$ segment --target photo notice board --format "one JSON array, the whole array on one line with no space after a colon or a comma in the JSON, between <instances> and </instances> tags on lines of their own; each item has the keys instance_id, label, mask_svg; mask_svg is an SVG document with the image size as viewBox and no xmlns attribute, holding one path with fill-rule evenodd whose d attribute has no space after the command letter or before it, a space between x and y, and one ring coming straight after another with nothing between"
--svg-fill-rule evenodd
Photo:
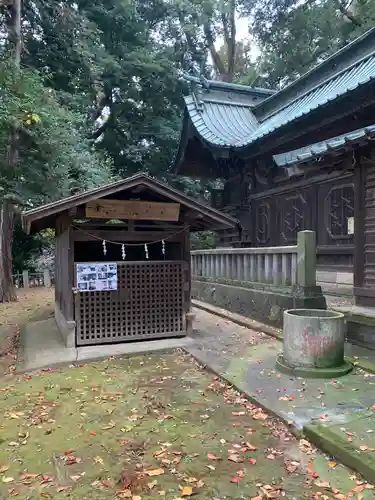
<instances>
[{"instance_id":1,"label":"photo notice board","mask_svg":"<svg viewBox=\"0 0 375 500\"><path fill-rule=\"evenodd\" d=\"M76 281L78 290L83 292L100 291L108 291L117 290L118 285L117 268L117 263L84 263L76 265Z\"/></svg>"}]
</instances>

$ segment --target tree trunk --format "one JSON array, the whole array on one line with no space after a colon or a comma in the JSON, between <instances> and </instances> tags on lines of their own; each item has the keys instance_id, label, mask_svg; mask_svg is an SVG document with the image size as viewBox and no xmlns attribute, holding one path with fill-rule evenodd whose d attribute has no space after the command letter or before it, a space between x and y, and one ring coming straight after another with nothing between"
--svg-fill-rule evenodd
<instances>
[{"instance_id":1,"label":"tree trunk","mask_svg":"<svg viewBox=\"0 0 375 500\"><path fill-rule=\"evenodd\" d=\"M12 277L12 252L14 221L14 207L12 202L5 197L1 202L0 217L0 302L6 302L18 300L17 299ZM22 45L21 44L21 0L14 0L9 6L10 13L8 29L8 42L10 46L15 71L18 71L20 67ZM10 179L12 179L15 171L18 160L18 142L19 138L17 129L13 126L10 131L7 164Z\"/></svg>"},{"instance_id":2,"label":"tree trunk","mask_svg":"<svg viewBox=\"0 0 375 500\"><path fill-rule=\"evenodd\" d=\"M4 200L1 207L0 214L0 302L8 302L17 300L17 298L12 276L12 247L13 239L14 217L14 208L11 202Z\"/></svg>"}]
</instances>

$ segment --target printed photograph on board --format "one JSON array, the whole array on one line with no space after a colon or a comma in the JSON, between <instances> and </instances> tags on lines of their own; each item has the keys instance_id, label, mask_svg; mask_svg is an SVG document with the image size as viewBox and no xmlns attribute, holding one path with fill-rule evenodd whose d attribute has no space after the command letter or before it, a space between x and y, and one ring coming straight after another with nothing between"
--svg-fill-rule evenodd
<instances>
[{"instance_id":1,"label":"printed photograph on board","mask_svg":"<svg viewBox=\"0 0 375 500\"><path fill-rule=\"evenodd\" d=\"M117 263L111 263L107 264L99 263L91 263L89 264L77 264L76 271L76 281L78 289L83 292L86 291L90 292L95 291L110 291L117 290L118 285L117 274Z\"/></svg>"}]
</instances>

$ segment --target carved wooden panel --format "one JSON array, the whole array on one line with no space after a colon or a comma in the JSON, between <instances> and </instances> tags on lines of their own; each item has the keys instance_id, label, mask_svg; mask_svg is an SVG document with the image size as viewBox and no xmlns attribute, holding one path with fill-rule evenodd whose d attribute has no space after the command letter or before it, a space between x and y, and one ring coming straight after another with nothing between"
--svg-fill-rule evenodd
<instances>
[{"instance_id":1,"label":"carved wooden panel","mask_svg":"<svg viewBox=\"0 0 375 500\"><path fill-rule=\"evenodd\" d=\"M135 200L130 200L100 199L86 204L85 213L86 217L93 219L102 219L145 220L170 221L179 221L180 205L177 203L164 203Z\"/></svg>"},{"instance_id":2,"label":"carved wooden panel","mask_svg":"<svg viewBox=\"0 0 375 500\"><path fill-rule=\"evenodd\" d=\"M300 194L285 196L280 205L281 209L280 214L281 219L280 224L282 244L295 244L298 232L306 229L307 203L304 192Z\"/></svg>"},{"instance_id":3,"label":"carved wooden panel","mask_svg":"<svg viewBox=\"0 0 375 500\"><path fill-rule=\"evenodd\" d=\"M271 224L270 218L271 216L271 211L269 202L261 200L256 206L255 209L256 233L256 239L257 243L262 245L269 243L270 238Z\"/></svg>"},{"instance_id":4,"label":"carved wooden panel","mask_svg":"<svg viewBox=\"0 0 375 500\"><path fill-rule=\"evenodd\" d=\"M105 292L81 292L76 295L76 340L78 346L104 344L128 341L178 336L185 335L184 300L184 290L183 261L164 261L162 262L138 262L118 263L118 290Z\"/></svg>"},{"instance_id":5,"label":"carved wooden panel","mask_svg":"<svg viewBox=\"0 0 375 500\"><path fill-rule=\"evenodd\" d=\"M326 197L325 204L326 228L329 235L332 239L350 239L352 238L351 234L348 234L348 218L354 217L354 189L353 184L349 183L331 188Z\"/></svg>"}]
</instances>

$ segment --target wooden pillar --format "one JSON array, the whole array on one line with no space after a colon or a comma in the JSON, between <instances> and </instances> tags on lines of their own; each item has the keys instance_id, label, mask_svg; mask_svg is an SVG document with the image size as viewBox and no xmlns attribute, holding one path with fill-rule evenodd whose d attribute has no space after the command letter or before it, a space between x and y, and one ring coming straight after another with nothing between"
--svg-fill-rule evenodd
<instances>
[{"instance_id":1,"label":"wooden pillar","mask_svg":"<svg viewBox=\"0 0 375 500\"><path fill-rule=\"evenodd\" d=\"M183 259L185 262L185 272L184 295L184 306L186 322L186 330L187 334L192 333L194 316L191 312L191 281L192 277L191 272L190 240L190 232L188 227L186 227L182 234L182 249Z\"/></svg>"},{"instance_id":2,"label":"wooden pillar","mask_svg":"<svg viewBox=\"0 0 375 500\"><path fill-rule=\"evenodd\" d=\"M365 178L364 165L358 153L356 156L356 165L354 171L354 233L353 237L354 247L354 258L353 267L354 275L353 277L355 301L358 305L361 301L360 295L364 280L364 262L365 258L364 249L364 228L365 206L364 200L365 194Z\"/></svg>"}]
</instances>

